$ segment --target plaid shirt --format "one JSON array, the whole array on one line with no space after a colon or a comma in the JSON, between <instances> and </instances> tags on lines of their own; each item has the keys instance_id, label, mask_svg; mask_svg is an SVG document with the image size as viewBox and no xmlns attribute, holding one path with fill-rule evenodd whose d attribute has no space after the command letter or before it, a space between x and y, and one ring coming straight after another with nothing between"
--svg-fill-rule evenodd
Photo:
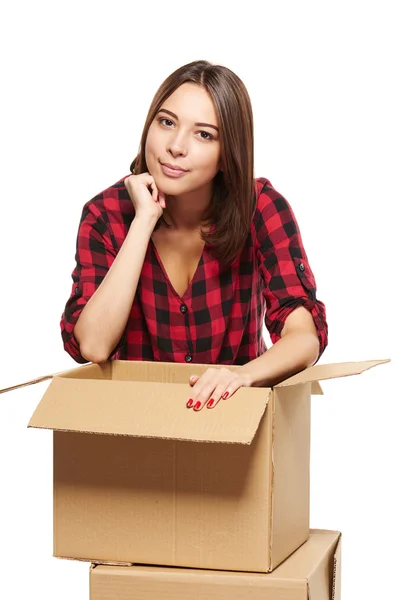
<instances>
[{"instance_id":1,"label":"plaid shirt","mask_svg":"<svg viewBox=\"0 0 400 600\"><path fill-rule=\"evenodd\" d=\"M279 338L286 318L296 307L303 306L311 312L319 338L321 355L327 344L326 306L316 298L316 284L302 242L297 222L288 202L275 190L267 179L258 177L255 181L255 209L248 238L240 255L228 269L212 255L210 246L206 244L191 283L181 298L172 287L152 240L149 242L135 297L124 333L109 359L145 360L243 365L264 353L267 349L263 336L264 321L274 344ZM73 331L82 309L100 284L122 245L134 216L134 210L122 179L84 205L77 238L76 265L72 273L72 290L61 319L61 329L64 348L77 363L85 363Z\"/></svg>"}]
</instances>

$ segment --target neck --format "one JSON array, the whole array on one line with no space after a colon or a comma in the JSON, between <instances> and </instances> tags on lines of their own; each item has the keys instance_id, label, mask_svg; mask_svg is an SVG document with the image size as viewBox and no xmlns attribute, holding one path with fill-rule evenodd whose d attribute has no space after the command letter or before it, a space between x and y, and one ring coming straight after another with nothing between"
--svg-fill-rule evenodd
<instances>
[{"instance_id":1,"label":"neck","mask_svg":"<svg viewBox=\"0 0 400 600\"><path fill-rule=\"evenodd\" d=\"M197 190L180 195L170 196L166 195L166 208L164 212L166 217L166 221L175 229L186 230L191 230L198 229L204 223L211 200L211 190L207 185L207 190L203 189Z\"/></svg>"}]
</instances>

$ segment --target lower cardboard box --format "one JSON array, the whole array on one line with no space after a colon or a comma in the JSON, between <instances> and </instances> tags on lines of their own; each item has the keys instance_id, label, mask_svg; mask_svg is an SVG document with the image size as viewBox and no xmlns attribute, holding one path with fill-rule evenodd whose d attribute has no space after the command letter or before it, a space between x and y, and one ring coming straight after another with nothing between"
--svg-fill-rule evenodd
<instances>
[{"instance_id":1,"label":"lower cardboard box","mask_svg":"<svg viewBox=\"0 0 400 600\"><path fill-rule=\"evenodd\" d=\"M130 566L115 566L99 564L92 564L90 570L90 600L155 600L161 598L168 600L185 600L192 597L198 600L243 600L249 598L253 600L340 600L341 546L341 532L324 530L311 530L309 538L302 546L273 571L267 574L244 572L217 571L183 568L138 565Z\"/></svg>"}]
</instances>

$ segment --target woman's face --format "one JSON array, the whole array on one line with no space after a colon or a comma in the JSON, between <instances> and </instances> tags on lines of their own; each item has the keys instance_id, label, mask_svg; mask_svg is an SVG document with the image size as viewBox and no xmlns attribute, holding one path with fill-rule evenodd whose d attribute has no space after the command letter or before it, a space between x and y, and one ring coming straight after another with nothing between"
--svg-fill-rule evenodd
<instances>
[{"instance_id":1,"label":"woman's face","mask_svg":"<svg viewBox=\"0 0 400 600\"><path fill-rule=\"evenodd\" d=\"M156 115L149 129L145 149L145 159L150 174L154 177L157 187L167 195L179 195L202 188L211 189L211 182L220 169L220 144L217 117L213 103L207 91L199 86L191 83L184 83L162 104L160 111ZM182 171L168 171L163 165L167 164L186 170L182 175ZM173 178L174 173L179 176Z\"/></svg>"}]
</instances>

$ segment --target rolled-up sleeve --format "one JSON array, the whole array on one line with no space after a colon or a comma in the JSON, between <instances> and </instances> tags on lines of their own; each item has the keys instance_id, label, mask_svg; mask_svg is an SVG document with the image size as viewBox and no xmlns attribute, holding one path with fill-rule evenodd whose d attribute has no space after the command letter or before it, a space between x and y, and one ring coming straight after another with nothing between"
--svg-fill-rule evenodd
<instances>
[{"instance_id":1,"label":"rolled-up sleeve","mask_svg":"<svg viewBox=\"0 0 400 600\"><path fill-rule=\"evenodd\" d=\"M77 362L81 364L89 362L80 354L79 345L74 334L74 327L84 307L100 285L116 257L116 252L112 245L108 229L101 213L93 202L89 202L84 206L79 226L76 244L76 264L72 274L72 286L71 293L62 315L60 324L63 343L65 351ZM111 356L116 352L123 342L122 338L117 347L113 352Z\"/></svg>"},{"instance_id":2,"label":"rolled-up sleeve","mask_svg":"<svg viewBox=\"0 0 400 600\"><path fill-rule=\"evenodd\" d=\"M326 308L323 302L317 299L317 289L316 282L303 245L297 221L288 202L267 182L263 187L259 195L257 202L255 225L257 238L257 256L263 282L263 293L266 303L265 323L273 344L279 339L287 317L295 308L303 306L312 314L319 340L319 360L328 343L328 328L326 320Z\"/></svg>"}]
</instances>

